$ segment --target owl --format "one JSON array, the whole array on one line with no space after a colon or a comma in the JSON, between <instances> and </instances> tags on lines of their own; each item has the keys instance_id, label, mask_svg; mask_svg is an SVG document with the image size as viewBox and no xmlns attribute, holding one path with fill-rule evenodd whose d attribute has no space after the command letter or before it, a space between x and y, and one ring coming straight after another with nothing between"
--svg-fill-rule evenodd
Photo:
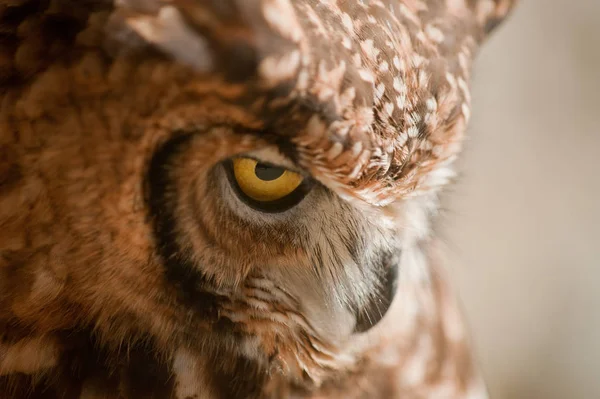
<instances>
[{"instance_id":1,"label":"owl","mask_svg":"<svg viewBox=\"0 0 600 399\"><path fill-rule=\"evenodd\" d=\"M469 76L474 55L492 30L510 13L515 1L511 0L0 0L0 398L51 399L404 398L485 398L487 391L473 359L460 312L440 266L442 258L432 226L441 188L453 179L452 164L459 152L470 113Z\"/></svg>"}]
</instances>

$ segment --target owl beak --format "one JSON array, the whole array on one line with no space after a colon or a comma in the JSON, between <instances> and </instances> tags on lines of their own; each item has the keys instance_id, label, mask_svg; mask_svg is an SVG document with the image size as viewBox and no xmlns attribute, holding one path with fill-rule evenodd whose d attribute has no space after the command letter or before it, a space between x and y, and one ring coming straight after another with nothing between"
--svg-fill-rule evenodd
<instances>
[{"instance_id":1,"label":"owl beak","mask_svg":"<svg viewBox=\"0 0 600 399\"><path fill-rule=\"evenodd\" d=\"M355 333L362 333L367 331L376 326L384 317L391 305L395 296L397 289L398 266L395 262L386 266L387 270L380 289L378 293L372 296L366 305L356 313L356 324L354 330Z\"/></svg>"}]
</instances>

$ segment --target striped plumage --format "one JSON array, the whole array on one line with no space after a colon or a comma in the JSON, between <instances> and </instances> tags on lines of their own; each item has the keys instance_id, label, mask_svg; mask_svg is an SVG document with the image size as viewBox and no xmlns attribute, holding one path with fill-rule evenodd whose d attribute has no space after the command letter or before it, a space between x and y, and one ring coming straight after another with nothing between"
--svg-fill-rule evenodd
<instances>
[{"instance_id":1,"label":"striped plumage","mask_svg":"<svg viewBox=\"0 0 600 399\"><path fill-rule=\"evenodd\" d=\"M376 398L485 398L485 388L474 367L460 315L438 267L439 257L429 220L436 214L438 190L452 178L451 163L459 152L469 115L469 77L472 59L479 45L512 8L513 0L31 0L0 0L0 398ZM279 213L260 212L240 200L233 190L223 162L241 154L296 171L312 183L300 203Z\"/></svg>"}]
</instances>

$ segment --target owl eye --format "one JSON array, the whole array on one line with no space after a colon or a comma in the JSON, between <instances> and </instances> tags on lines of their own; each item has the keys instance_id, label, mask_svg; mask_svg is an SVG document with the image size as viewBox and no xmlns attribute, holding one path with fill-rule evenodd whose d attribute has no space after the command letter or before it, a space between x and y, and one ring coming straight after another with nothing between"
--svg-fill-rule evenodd
<instances>
[{"instance_id":1,"label":"owl eye","mask_svg":"<svg viewBox=\"0 0 600 399\"><path fill-rule=\"evenodd\" d=\"M271 212L283 211L297 204L306 194L310 188L310 183L308 179L298 173L282 167L260 162L252 158L242 157L237 157L225 163L230 181L241 199L254 208L262 211Z\"/></svg>"}]
</instances>

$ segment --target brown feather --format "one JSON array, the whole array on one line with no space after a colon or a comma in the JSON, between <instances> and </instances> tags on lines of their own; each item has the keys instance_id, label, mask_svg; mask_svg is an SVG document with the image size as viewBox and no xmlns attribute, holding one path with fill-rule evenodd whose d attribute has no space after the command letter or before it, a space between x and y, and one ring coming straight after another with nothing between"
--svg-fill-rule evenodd
<instances>
[{"instance_id":1,"label":"brown feather","mask_svg":"<svg viewBox=\"0 0 600 399\"><path fill-rule=\"evenodd\" d=\"M0 398L212 398L257 397L367 398L468 397L482 391L457 308L437 270L435 240L428 223L436 209L436 194L450 177L450 163L459 152L469 114L469 74L477 47L516 3L510 0L385 0L379 1L193 0L0 0ZM238 202L228 185L220 163L234 156L259 151L279 155L316 182L311 192L295 209L282 216L263 216Z\"/></svg>"}]
</instances>

